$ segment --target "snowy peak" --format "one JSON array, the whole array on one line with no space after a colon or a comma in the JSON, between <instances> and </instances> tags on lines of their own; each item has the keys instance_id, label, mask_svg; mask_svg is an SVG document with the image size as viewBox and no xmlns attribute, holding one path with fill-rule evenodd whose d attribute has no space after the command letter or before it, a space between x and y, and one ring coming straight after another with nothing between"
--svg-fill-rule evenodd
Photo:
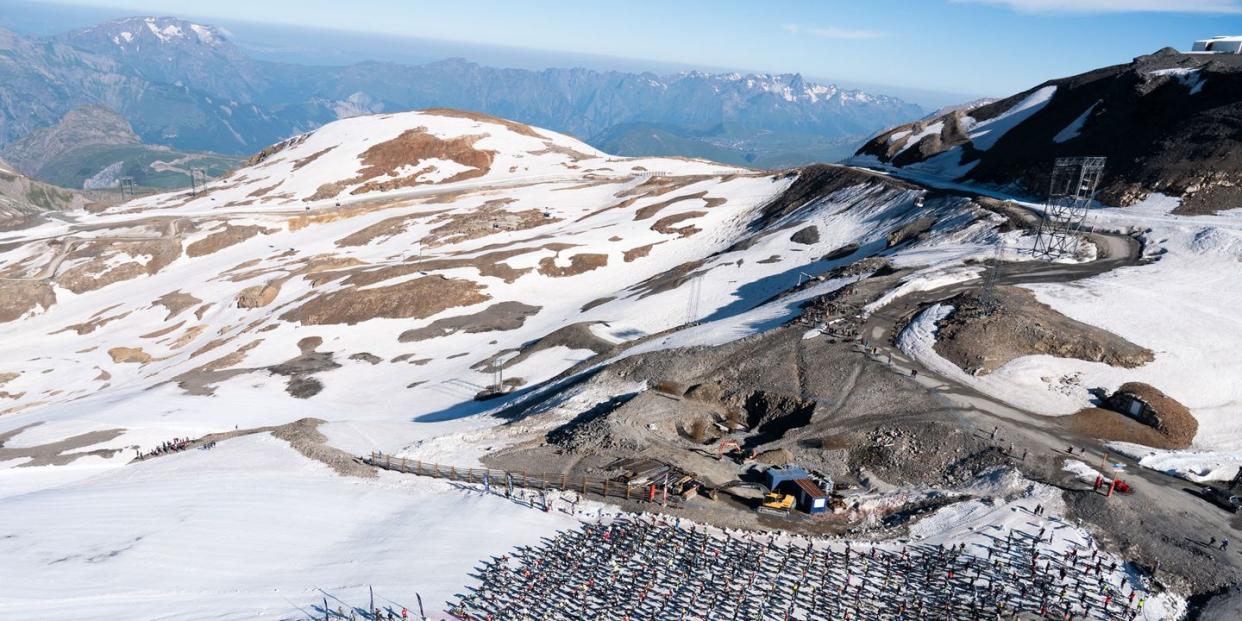
<instances>
[{"instance_id":1,"label":"snowy peak","mask_svg":"<svg viewBox=\"0 0 1242 621\"><path fill-rule=\"evenodd\" d=\"M199 24L173 17L132 17L104 23L96 26L79 30L69 35L77 39L90 39L102 37L119 47L125 49L137 49L143 46L195 45L213 47L219 47L229 44L226 33L217 27Z\"/></svg>"},{"instance_id":2,"label":"snowy peak","mask_svg":"<svg viewBox=\"0 0 1242 621\"><path fill-rule=\"evenodd\" d=\"M266 149L251 159L248 167L208 186L205 194L188 200L182 195L162 195L131 204L139 208L180 206L192 209L246 206L276 200L301 204L349 201L466 182L472 184L526 181L606 172L608 157L588 145L566 136L483 114L447 109L430 110L355 117L339 120Z\"/></svg>"},{"instance_id":3,"label":"snowy peak","mask_svg":"<svg viewBox=\"0 0 1242 621\"><path fill-rule=\"evenodd\" d=\"M114 61L122 73L154 82L210 94L216 97L243 102L250 102L266 87L268 80L260 66L229 40L227 33L218 28L171 17L132 17L73 31L56 36L52 40Z\"/></svg>"},{"instance_id":4,"label":"snowy peak","mask_svg":"<svg viewBox=\"0 0 1242 621\"><path fill-rule=\"evenodd\" d=\"M908 169L921 174L1015 189L1037 197L1045 192L1053 159L1066 156L1106 156L1108 161L1099 196L1105 203L1128 207L1157 192L1182 199L1182 213L1206 213L1234 207L1242 197L1242 136L1235 130L1242 118L1238 94L1242 88L1242 56L1185 54L1167 48L1128 63L1051 81L1001 100L947 112L943 115L896 127L876 136L858 151L855 163Z\"/></svg>"},{"instance_id":5,"label":"snowy peak","mask_svg":"<svg viewBox=\"0 0 1242 621\"><path fill-rule=\"evenodd\" d=\"M751 94L772 94L789 103L816 104L834 101L843 104L851 103L864 104L907 105L898 99L881 95L875 95L859 90L842 89L833 84L821 84L808 81L799 73L781 74L742 74L738 73L712 74L696 71L689 71L665 78L664 83L683 81L701 81L709 83L722 90L737 90Z\"/></svg>"}]
</instances>

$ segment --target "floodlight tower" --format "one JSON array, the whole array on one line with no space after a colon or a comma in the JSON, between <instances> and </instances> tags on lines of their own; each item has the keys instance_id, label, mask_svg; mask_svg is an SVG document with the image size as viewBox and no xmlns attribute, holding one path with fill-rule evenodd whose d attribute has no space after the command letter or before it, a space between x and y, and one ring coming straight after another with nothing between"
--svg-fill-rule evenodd
<instances>
[{"instance_id":1,"label":"floodlight tower","mask_svg":"<svg viewBox=\"0 0 1242 621\"><path fill-rule=\"evenodd\" d=\"M1033 252L1036 257L1051 260L1076 253L1078 249L1080 234L1104 168L1106 157L1072 157L1055 159L1050 188L1041 219Z\"/></svg>"},{"instance_id":2,"label":"floodlight tower","mask_svg":"<svg viewBox=\"0 0 1242 621\"><path fill-rule=\"evenodd\" d=\"M121 196L121 201L125 202L127 194L131 201L135 196L135 185L134 178L129 176L119 178L118 184Z\"/></svg>"},{"instance_id":3,"label":"floodlight tower","mask_svg":"<svg viewBox=\"0 0 1242 621\"><path fill-rule=\"evenodd\" d=\"M1002 255L1002 242L998 242L994 249L991 265L986 270L978 298L981 310L985 315L990 315L998 309L999 303L996 292Z\"/></svg>"},{"instance_id":4,"label":"floodlight tower","mask_svg":"<svg viewBox=\"0 0 1242 621\"><path fill-rule=\"evenodd\" d=\"M190 172L191 190L192 196L196 196L198 191L200 191L207 182L207 175L205 169L201 168L192 168L188 171Z\"/></svg>"}]
</instances>

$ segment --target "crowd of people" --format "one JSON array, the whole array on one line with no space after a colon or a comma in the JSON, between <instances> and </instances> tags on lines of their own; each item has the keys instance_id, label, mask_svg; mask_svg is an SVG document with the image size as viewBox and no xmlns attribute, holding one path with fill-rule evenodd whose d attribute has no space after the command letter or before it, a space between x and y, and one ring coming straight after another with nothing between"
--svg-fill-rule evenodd
<instances>
[{"instance_id":1,"label":"crowd of people","mask_svg":"<svg viewBox=\"0 0 1242 621\"><path fill-rule=\"evenodd\" d=\"M151 450L146 452L136 449L137 457L139 460L171 453L183 451L189 447L192 441L187 438L173 438L172 440L166 441L161 443Z\"/></svg>"},{"instance_id":2,"label":"crowd of people","mask_svg":"<svg viewBox=\"0 0 1242 621\"><path fill-rule=\"evenodd\" d=\"M744 619L821 620L1007 619L1023 613L1045 619L1135 619L1141 614L1148 594L1135 576L1089 547L1062 540L1055 546L1048 531L996 530L983 544L882 546L856 543L790 542L769 535L732 533L693 526L686 528L665 518L645 516L587 524L544 541L542 545L519 547L513 556L494 557L479 568L479 582L449 608L457 618L481 621L600 619L627 621L666 619L727 621Z\"/></svg>"}]
</instances>

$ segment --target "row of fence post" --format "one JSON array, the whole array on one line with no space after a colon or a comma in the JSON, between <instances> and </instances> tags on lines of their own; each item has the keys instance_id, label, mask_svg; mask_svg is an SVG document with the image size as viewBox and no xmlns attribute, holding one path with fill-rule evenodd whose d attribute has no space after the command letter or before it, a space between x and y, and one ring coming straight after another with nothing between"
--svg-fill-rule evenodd
<instances>
[{"instance_id":1,"label":"row of fence post","mask_svg":"<svg viewBox=\"0 0 1242 621\"><path fill-rule=\"evenodd\" d=\"M393 456L377 452L373 452L367 462L374 466L415 475L471 483L482 482L484 475L497 482L512 481L513 486L546 491L550 487L564 491L578 490L582 495L599 494L606 498L610 496L610 481L606 479L594 480L585 477L576 482L570 480L566 474L562 473L558 485L546 475L535 478L530 477L526 472L516 473L486 469L479 470L476 477L476 470L468 468L460 471L454 466L445 466L415 460L412 470L408 458L399 458L395 462ZM633 485L624 484L624 497L627 501L633 498Z\"/></svg>"}]
</instances>

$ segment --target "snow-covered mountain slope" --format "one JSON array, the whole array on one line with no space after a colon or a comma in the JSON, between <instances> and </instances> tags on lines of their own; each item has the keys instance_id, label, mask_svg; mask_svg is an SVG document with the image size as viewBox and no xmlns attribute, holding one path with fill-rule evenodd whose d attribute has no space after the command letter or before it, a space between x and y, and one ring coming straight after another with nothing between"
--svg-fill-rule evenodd
<instances>
[{"instance_id":1,"label":"snow-covered mountain slope","mask_svg":"<svg viewBox=\"0 0 1242 621\"><path fill-rule=\"evenodd\" d=\"M998 243L1014 261L1032 241L984 203L851 168L818 166L775 175L685 159L611 157L560 134L485 116L437 110L348 119L270 148L227 179L215 180L197 196L174 192L104 209L71 211L56 221L0 235L0 523L0 593L13 616L252 618L258 611L295 616L297 606L323 597L315 586L357 604L371 585L406 604L411 591L421 591L435 610L461 585L476 558L535 540L568 523L564 514L516 510L512 504L452 491L447 485L387 475L339 477L309 456L345 473L366 475L347 456L377 450L464 466L514 443L540 440L546 420L508 424L495 414L513 403L551 408L551 420L571 420L611 397L644 387L630 377L613 386L564 378L637 354L724 344L786 324L803 313L802 306L881 270L891 284L863 313L904 294L976 278ZM1098 322L1091 299L1111 279L1146 278L1147 264L1074 285L1040 285L1039 298L1084 322ZM1155 369L1198 364L1171 338L1158 342L1112 323L1103 326L1156 351ZM222 433L219 447L133 463L133 456L167 440ZM1178 240L1220 250L1221 266L1231 258L1229 239L1208 233ZM1219 310L1184 297L1169 313L1216 315ZM1127 280L1112 295L1139 314L1138 286ZM1159 237L1148 245L1170 251L1156 266L1176 267L1177 245ZM1186 222L1158 211L1123 210L1125 216ZM498 382L510 393L484 402L475 398ZM1189 404L1199 412L1226 389ZM1145 314L1144 331L1170 314ZM1101 384L1130 378L1100 371ZM1219 364L1221 352L1213 349L1202 364ZM1158 384L1181 399L1181 387Z\"/></svg>"},{"instance_id":2,"label":"snow-covered mountain slope","mask_svg":"<svg viewBox=\"0 0 1242 621\"><path fill-rule=\"evenodd\" d=\"M726 320L829 268L888 249L887 233L927 217L939 218L930 236L893 257L896 262L953 264L979 250L1001 218L953 197L916 207L917 189L845 169L825 169L817 195L776 202L797 175L771 175L685 159L613 159L567 137L496 119L438 110L343 120L275 148L198 196L163 194L0 238L0 338L0 432L39 422L13 439L9 446L34 446L100 430L121 430L90 450L128 450L80 461L113 468L162 440L242 427L281 424L310 415L330 421L431 421L461 418L484 409L473 397L495 383L499 366L508 387L534 385L610 347L697 320ZM852 243L860 250L823 258Z\"/></svg>"},{"instance_id":3,"label":"snow-covered mountain slope","mask_svg":"<svg viewBox=\"0 0 1242 621\"><path fill-rule=\"evenodd\" d=\"M291 563L326 568L322 573L286 572L269 582L289 588L308 582L293 600L318 600L314 586L351 593L421 553L442 561L421 566L416 580L438 597L447 597L475 558L564 526L557 514L533 518L491 500L449 495L439 483L402 483L391 477L339 479L268 437L229 439L213 450L131 463L135 455L165 441L322 419L320 442L354 454L424 446L450 463L471 465L477 449L451 440L501 424L490 413L590 357L728 342L781 324L799 315L799 303L850 281L826 278L779 299L807 278L879 254L902 271L909 290L971 277L979 271L965 262L992 255L987 244L1025 245L1018 232L998 233L1004 219L955 194L924 196L919 188L882 176L834 166L771 174L682 159L610 157L565 136L497 119L444 110L345 119L273 148L196 197L180 193L157 196L0 235L0 523L25 525L0 533L0 578L0 596L33 617L118 610L141 618L169 606L183 619L207 608L220 618L249 618L258 610L290 610L286 594L242 588L224 574L280 573L280 561L259 563L238 546L279 554L318 542ZM74 536L42 537L29 516L81 505L98 509L55 529ZM253 520L283 521L270 547L251 535L217 547L219 533L248 530ZM110 597L53 586L102 579L94 562L125 573L108 582ZM169 578L169 567L189 565L206 577L194 584ZM474 397L499 380L518 395L478 402ZM61 556L40 587L21 576ZM161 548L194 541L203 547L176 558ZM342 569L371 555L386 558L382 567ZM471 519L426 525L466 511ZM335 504L329 513L311 511L321 501ZM316 441L305 430L289 443ZM140 563L108 565L125 554Z\"/></svg>"}]
</instances>

